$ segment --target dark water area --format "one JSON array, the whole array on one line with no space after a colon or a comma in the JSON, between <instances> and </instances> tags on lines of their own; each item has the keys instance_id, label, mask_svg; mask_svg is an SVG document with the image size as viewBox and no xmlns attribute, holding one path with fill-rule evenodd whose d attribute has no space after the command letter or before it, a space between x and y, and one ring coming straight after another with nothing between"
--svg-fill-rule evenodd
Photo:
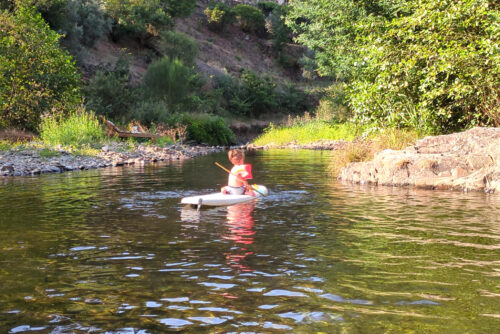
<instances>
[{"instance_id":1,"label":"dark water area","mask_svg":"<svg viewBox=\"0 0 500 334\"><path fill-rule=\"evenodd\" d=\"M268 186L272 194L254 203L198 211L180 206L181 197L217 191L228 176L213 163L217 161L229 166L226 156L222 153L171 164L109 169L0 180L0 333L162 333L166 332L215 333L496 333L500 327L500 199L498 195L423 191L380 187L374 188L342 184L328 176L329 153L322 151L295 151L278 150L252 153L246 160L253 164L254 182Z\"/></svg>"}]
</instances>

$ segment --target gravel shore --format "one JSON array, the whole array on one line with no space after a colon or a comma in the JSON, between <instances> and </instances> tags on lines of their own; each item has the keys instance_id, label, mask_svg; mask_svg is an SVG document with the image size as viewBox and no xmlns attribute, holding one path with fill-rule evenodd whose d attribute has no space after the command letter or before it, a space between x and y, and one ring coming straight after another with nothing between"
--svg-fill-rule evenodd
<instances>
[{"instance_id":1,"label":"gravel shore","mask_svg":"<svg viewBox=\"0 0 500 334\"><path fill-rule=\"evenodd\" d=\"M0 176L6 177L11 176L17 176L34 175L46 173L60 173L65 171L82 170L118 166L153 163L161 161L168 161L188 159L198 156L223 151L223 147L173 145L165 147L138 145L133 150L128 149L126 145L121 143L116 143L103 146L96 156L85 156L75 155L63 149L51 149L50 157L45 155L41 149L30 149L30 148L18 150L0 151Z\"/></svg>"}]
</instances>

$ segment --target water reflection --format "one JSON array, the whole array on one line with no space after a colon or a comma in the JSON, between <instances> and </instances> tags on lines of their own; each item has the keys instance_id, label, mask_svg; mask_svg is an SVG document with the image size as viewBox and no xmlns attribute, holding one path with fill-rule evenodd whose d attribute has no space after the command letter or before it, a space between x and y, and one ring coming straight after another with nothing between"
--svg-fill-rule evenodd
<instances>
[{"instance_id":1,"label":"water reflection","mask_svg":"<svg viewBox=\"0 0 500 334\"><path fill-rule=\"evenodd\" d=\"M228 180L212 164L226 157L216 155L176 164L112 169L19 179L0 183L0 332L104 333L162 333L168 331L205 332L303 332L348 333L423 332L480 333L497 331L498 325L498 274L500 270L500 242L499 199L481 194L426 192L403 189L361 187L339 184L327 174L329 154L322 152L271 151L249 154L248 159L254 166L254 177L271 188L272 194L260 202L198 211L179 205L180 197L215 191ZM206 177L199 178L200 169L208 171Z\"/></svg>"},{"instance_id":2,"label":"water reflection","mask_svg":"<svg viewBox=\"0 0 500 334\"><path fill-rule=\"evenodd\" d=\"M253 251L248 250L248 246L254 244L254 236L256 232L254 228L254 221L252 217L252 213L255 207L255 203L246 203L227 207L226 231L223 236L224 239L232 241L235 245L229 249L231 250L225 254L228 263L231 267L243 272L249 272L253 271L246 263L245 259L249 256L254 255Z\"/></svg>"}]
</instances>

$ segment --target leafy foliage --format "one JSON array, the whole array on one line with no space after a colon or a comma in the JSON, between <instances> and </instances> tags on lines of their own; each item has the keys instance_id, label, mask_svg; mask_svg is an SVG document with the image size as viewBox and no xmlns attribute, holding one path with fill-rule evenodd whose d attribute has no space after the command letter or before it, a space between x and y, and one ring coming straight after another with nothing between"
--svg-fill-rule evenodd
<instances>
[{"instance_id":1,"label":"leafy foliage","mask_svg":"<svg viewBox=\"0 0 500 334\"><path fill-rule=\"evenodd\" d=\"M171 117L171 113L170 113L166 104L164 101L152 99L153 100L147 100L141 101L136 105L131 114L131 118L139 121L149 126L153 124L164 123L168 122Z\"/></svg>"},{"instance_id":2,"label":"leafy foliage","mask_svg":"<svg viewBox=\"0 0 500 334\"><path fill-rule=\"evenodd\" d=\"M43 113L49 113L54 110L64 113L74 108L80 101L80 86L81 80L73 61L70 56L59 47L59 35L50 29L41 16L32 8L20 5L13 13L5 12L0 12L0 126L11 126L35 130Z\"/></svg>"},{"instance_id":3,"label":"leafy foliage","mask_svg":"<svg viewBox=\"0 0 500 334\"><path fill-rule=\"evenodd\" d=\"M65 26L63 28L65 32L65 40L76 40L79 44L90 47L94 45L95 42L107 35L111 30L111 21L106 15L102 9L99 0L69 0L67 3Z\"/></svg>"},{"instance_id":4,"label":"leafy foliage","mask_svg":"<svg viewBox=\"0 0 500 334\"><path fill-rule=\"evenodd\" d=\"M234 22L236 18L235 13L232 8L224 3L220 2L211 1L208 7L204 10L205 16L206 14L209 29L216 31L223 31L226 27Z\"/></svg>"},{"instance_id":5,"label":"leafy foliage","mask_svg":"<svg viewBox=\"0 0 500 334\"><path fill-rule=\"evenodd\" d=\"M375 34L367 35L363 41L366 46L362 53L366 63L361 75L351 85L350 102L357 118L365 122L375 121L398 126L409 126L429 132L447 132L478 125L500 124L500 60L499 45L500 27L500 11L494 10L493 1L434 1L426 0L414 5L411 15L395 19L388 23L385 33L386 38L381 39Z\"/></svg>"},{"instance_id":6,"label":"leafy foliage","mask_svg":"<svg viewBox=\"0 0 500 334\"><path fill-rule=\"evenodd\" d=\"M235 14L237 19L238 23L242 30L248 33L252 33L263 34L265 30L265 16L261 11L254 7L250 5L239 4L233 8Z\"/></svg>"},{"instance_id":7,"label":"leafy foliage","mask_svg":"<svg viewBox=\"0 0 500 334\"><path fill-rule=\"evenodd\" d=\"M160 0L160 4L169 15L173 17L186 17L190 15L194 9L196 5L196 0Z\"/></svg>"},{"instance_id":8,"label":"leafy foliage","mask_svg":"<svg viewBox=\"0 0 500 334\"><path fill-rule=\"evenodd\" d=\"M269 1L260 1L257 3L257 7L263 12L265 16L267 16L277 8L281 6L275 2Z\"/></svg>"},{"instance_id":9,"label":"leafy foliage","mask_svg":"<svg viewBox=\"0 0 500 334\"><path fill-rule=\"evenodd\" d=\"M135 99L136 93L133 88L129 85L129 78L130 76L128 58L123 55L117 62L112 70L99 70L84 89L86 100L86 105L87 109L95 111L97 114L106 116L108 118L116 120L125 118L130 108Z\"/></svg>"},{"instance_id":10,"label":"leafy foliage","mask_svg":"<svg viewBox=\"0 0 500 334\"><path fill-rule=\"evenodd\" d=\"M165 57L160 60L151 64L148 68L144 81L146 87L149 95L154 98L162 100L166 102L170 111L175 112L189 105L193 89L196 83L197 77L191 68L184 65L182 61L178 59L172 59Z\"/></svg>"},{"instance_id":11,"label":"leafy foliage","mask_svg":"<svg viewBox=\"0 0 500 334\"><path fill-rule=\"evenodd\" d=\"M349 0L291 0L292 9L287 17L287 22L298 35L297 40L311 48L315 53L319 73L348 81L347 98L357 121L385 126L411 127L426 132L447 132L477 125L500 125L500 100L499 43L500 27L498 23L500 16L498 2L490 0L396 0L392 1L378 0L359 1Z\"/></svg>"},{"instance_id":12,"label":"leafy foliage","mask_svg":"<svg viewBox=\"0 0 500 334\"><path fill-rule=\"evenodd\" d=\"M247 101L250 103L251 107L250 114L257 116L261 114L271 112L278 107L276 89L275 91L276 85L270 77L259 77L256 73L249 71L244 71L241 76L241 80Z\"/></svg>"},{"instance_id":13,"label":"leafy foliage","mask_svg":"<svg viewBox=\"0 0 500 334\"><path fill-rule=\"evenodd\" d=\"M269 15L267 19L266 26L267 31L271 36L271 40L273 44L273 48L275 52L280 52L285 44L292 41L291 37L292 33L291 29L285 24L285 19L287 12L288 7L276 5L273 9Z\"/></svg>"},{"instance_id":14,"label":"leafy foliage","mask_svg":"<svg viewBox=\"0 0 500 334\"><path fill-rule=\"evenodd\" d=\"M201 143L206 143L212 145L228 145L236 143L234 134L230 129L222 118L218 116L213 116L206 114L192 114L182 113L184 114L179 114L173 117L170 122L176 124L182 124L187 125L187 136L188 140L192 140Z\"/></svg>"},{"instance_id":15,"label":"leafy foliage","mask_svg":"<svg viewBox=\"0 0 500 334\"><path fill-rule=\"evenodd\" d=\"M106 0L105 4L107 12L116 21L115 35L119 37L122 33L131 33L136 35L142 39L149 35L157 36L161 30L167 29L173 26L173 17L186 17L192 12L196 4L196 0Z\"/></svg>"},{"instance_id":16,"label":"leafy foliage","mask_svg":"<svg viewBox=\"0 0 500 334\"><path fill-rule=\"evenodd\" d=\"M351 78L357 71L357 65L363 62L360 53L361 45L357 42L358 37L366 33L358 27L365 22L374 29L388 19L404 13L404 4L409 0L367 0L363 1L349 0L290 0L291 9L287 16L287 23L297 35L296 41L307 46L316 53L316 59L319 65L318 70L321 75L332 76L341 79Z\"/></svg>"},{"instance_id":17,"label":"leafy foliage","mask_svg":"<svg viewBox=\"0 0 500 334\"><path fill-rule=\"evenodd\" d=\"M171 59L175 59L176 58L182 60L184 64L189 65L194 65L198 52L198 45L194 39L183 33L174 31L166 31L161 33L161 39L163 43L161 50L163 54Z\"/></svg>"},{"instance_id":18,"label":"leafy foliage","mask_svg":"<svg viewBox=\"0 0 500 334\"><path fill-rule=\"evenodd\" d=\"M115 21L116 25L114 29L114 33L118 37L123 34L134 34L143 40L148 34L157 35L160 30L170 28L173 24L172 17L161 5L161 0L142 0L138 1L130 0L107 0L105 4L107 12Z\"/></svg>"}]
</instances>

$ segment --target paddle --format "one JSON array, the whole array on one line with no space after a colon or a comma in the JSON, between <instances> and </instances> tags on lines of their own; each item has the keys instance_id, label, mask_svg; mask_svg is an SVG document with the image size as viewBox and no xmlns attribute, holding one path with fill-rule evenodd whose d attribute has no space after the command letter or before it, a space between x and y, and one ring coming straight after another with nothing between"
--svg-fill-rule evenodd
<instances>
[{"instance_id":1,"label":"paddle","mask_svg":"<svg viewBox=\"0 0 500 334\"><path fill-rule=\"evenodd\" d=\"M238 175L233 174L232 172L217 162L215 162L216 165L224 170L228 173L236 177L242 181L246 182L246 180L245 180ZM249 185L251 189L257 192L263 196L267 196L265 194L255 188L251 185Z\"/></svg>"}]
</instances>

